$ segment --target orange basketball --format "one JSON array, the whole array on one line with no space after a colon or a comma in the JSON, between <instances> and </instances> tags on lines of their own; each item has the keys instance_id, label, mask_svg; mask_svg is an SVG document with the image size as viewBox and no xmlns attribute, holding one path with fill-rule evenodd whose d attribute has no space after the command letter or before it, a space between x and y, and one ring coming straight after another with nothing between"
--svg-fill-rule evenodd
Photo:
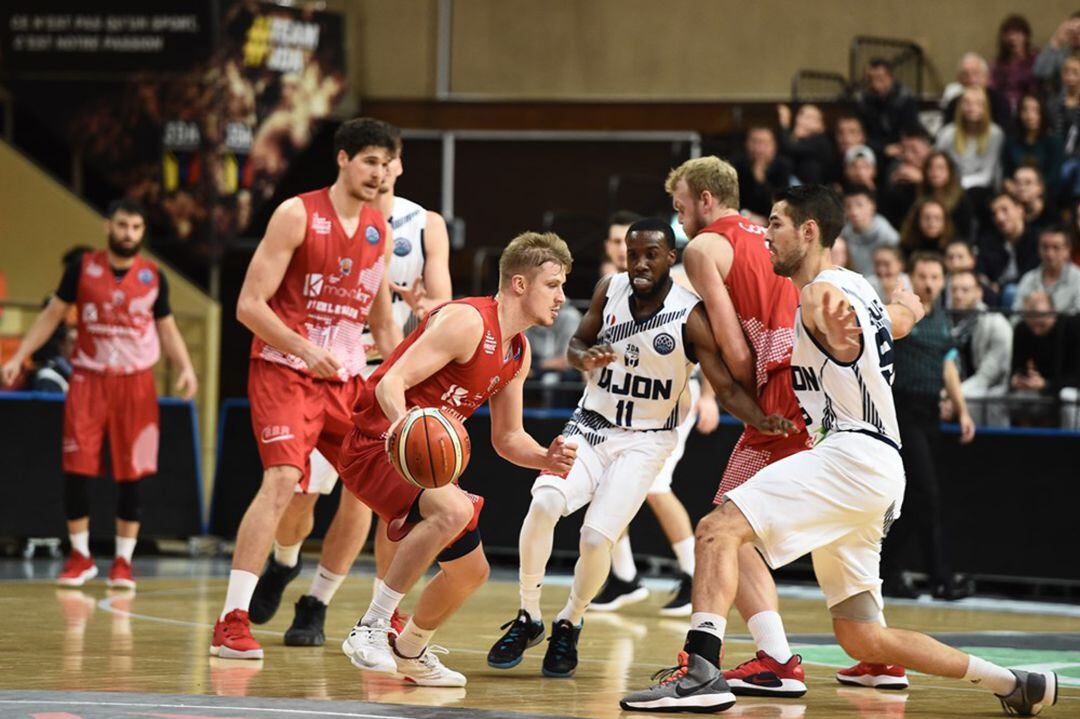
<instances>
[{"instance_id":1,"label":"orange basketball","mask_svg":"<svg viewBox=\"0 0 1080 719\"><path fill-rule=\"evenodd\" d=\"M410 411L403 420L397 423L387 440L387 450L391 464L402 477L417 487L429 489L441 487L457 481L467 466L471 455L471 446L468 434L462 423L455 417L434 408L418 408Z\"/></svg>"}]
</instances>

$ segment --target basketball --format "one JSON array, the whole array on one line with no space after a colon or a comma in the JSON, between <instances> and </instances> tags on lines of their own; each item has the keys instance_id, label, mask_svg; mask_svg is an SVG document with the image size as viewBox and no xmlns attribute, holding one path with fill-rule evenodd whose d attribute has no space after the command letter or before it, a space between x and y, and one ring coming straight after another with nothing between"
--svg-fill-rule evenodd
<instances>
[{"instance_id":1,"label":"basketball","mask_svg":"<svg viewBox=\"0 0 1080 719\"><path fill-rule=\"evenodd\" d=\"M403 478L418 487L428 489L438 488L457 481L467 466L471 455L471 446L467 431L458 419L435 408L419 408L411 410L392 430L387 442L387 450L391 464Z\"/></svg>"}]
</instances>

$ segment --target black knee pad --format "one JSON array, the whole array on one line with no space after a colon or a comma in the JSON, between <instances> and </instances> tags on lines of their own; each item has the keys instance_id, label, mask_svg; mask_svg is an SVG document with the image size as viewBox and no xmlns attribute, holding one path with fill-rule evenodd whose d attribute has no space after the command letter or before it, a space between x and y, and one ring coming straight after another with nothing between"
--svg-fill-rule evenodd
<instances>
[{"instance_id":1,"label":"black knee pad","mask_svg":"<svg viewBox=\"0 0 1080 719\"><path fill-rule=\"evenodd\" d=\"M140 522L141 507L139 486L140 488L141 480L117 482L117 510L116 515L118 519L130 522Z\"/></svg>"},{"instance_id":2,"label":"black knee pad","mask_svg":"<svg viewBox=\"0 0 1080 719\"><path fill-rule=\"evenodd\" d=\"M71 474L65 474L63 492L65 516L68 521L89 517L89 498L86 484L89 478L83 475Z\"/></svg>"},{"instance_id":3,"label":"black knee pad","mask_svg":"<svg viewBox=\"0 0 1080 719\"><path fill-rule=\"evenodd\" d=\"M479 546L481 541L479 528L468 531L438 554L436 558L438 562L448 562L462 557L468 554Z\"/></svg>"}]
</instances>

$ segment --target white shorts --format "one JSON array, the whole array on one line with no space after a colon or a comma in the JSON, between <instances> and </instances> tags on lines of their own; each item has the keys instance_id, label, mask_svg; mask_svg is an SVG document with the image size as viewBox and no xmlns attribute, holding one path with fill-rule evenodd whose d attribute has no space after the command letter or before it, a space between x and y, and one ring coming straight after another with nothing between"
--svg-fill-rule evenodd
<instances>
[{"instance_id":1,"label":"white shorts","mask_svg":"<svg viewBox=\"0 0 1080 719\"><path fill-rule=\"evenodd\" d=\"M648 494L659 494L671 492L673 474L684 453L687 441L697 421L697 414L694 410L700 397L700 382L696 377L692 377L689 382L689 386L692 409L684 420L677 428L677 444L648 490Z\"/></svg>"},{"instance_id":2,"label":"white shorts","mask_svg":"<svg viewBox=\"0 0 1080 719\"><path fill-rule=\"evenodd\" d=\"M589 504L582 526L589 527L616 543L642 505L650 487L677 443L676 432L671 430L637 431L618 428L589 431L593 444L580 435L569 436L568 442L577 445L577 458L566 478L542 473L534 482L532 494L545 487L550 487L561 493L566 501L566 516Z\"/></svg>"},{"instance_id":3,"label":"white shorts","mask_svg":"<svg viewBox=\"0 0 1080 719\"><path fill-rule=\"evenodd\" d=\"M310 454L310 477L306 493L327 495L331 494L338 480L339 476L335 468L317 448ZM295 493L305 493L298 482L295 488Z\"/></svg>"},{"instance_id":4,"label":"white shorts","mask_svg":"<svg viewBox=\"0 0 1080 719\"><path fill-rule=\"evenodd\" d=\"M810 551L817 579L829 607L863 591L870 592L879 606L883 606L879 568L881 543L893 521L899 517L904 494L905 476L899 451L883 441L859 432L832 432L811 449L791 455L770 465L724 496L739 508L756 533L756 542L770 566L778 569Z\"/></svg>"}]
</instances>

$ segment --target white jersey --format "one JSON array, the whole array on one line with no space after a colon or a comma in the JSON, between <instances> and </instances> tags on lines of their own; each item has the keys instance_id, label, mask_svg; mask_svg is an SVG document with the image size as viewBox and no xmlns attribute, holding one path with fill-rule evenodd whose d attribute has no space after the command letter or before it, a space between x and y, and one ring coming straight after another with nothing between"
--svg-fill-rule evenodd
<instances>
[{"instance_id":1,"label":"white jersey","mask_svg":"<svg viewBox=\"0 0 1080 719\"><path fill-rule=\"evenodd\" d=\"M826 282L842 291L855 311L862 330L862 349L853 363L836 362L804 327L800 315L796 318L794 348L791 361L794 389L810 434L818 441L830 432L843 431L869 434L899 449L900 437L892 393L893 371L893 343L891 321L877 294L864 277L847 269L835 268L820 272L812 282Z\"/></svg>"},{"instance_id":2,"label":"white jersey","mask_svg":"<svg viewBox=\"0 0 1080 719\"><path fill-rule=\"evenodd\" d=\"M635 320L631 311L632 292L628 273L612 275L607 291L603 314L603 325L596 344L611 344L617 358L606 366L590 372L584 393L578 405L581 425L596 430L613 426L635 430L675 430L692 409L688 386L693 364L686 349L684 328L690 312L700 301L696 295L673 283L661 307L650 317L640 322Z\"/></svg>"}]
</instances>

